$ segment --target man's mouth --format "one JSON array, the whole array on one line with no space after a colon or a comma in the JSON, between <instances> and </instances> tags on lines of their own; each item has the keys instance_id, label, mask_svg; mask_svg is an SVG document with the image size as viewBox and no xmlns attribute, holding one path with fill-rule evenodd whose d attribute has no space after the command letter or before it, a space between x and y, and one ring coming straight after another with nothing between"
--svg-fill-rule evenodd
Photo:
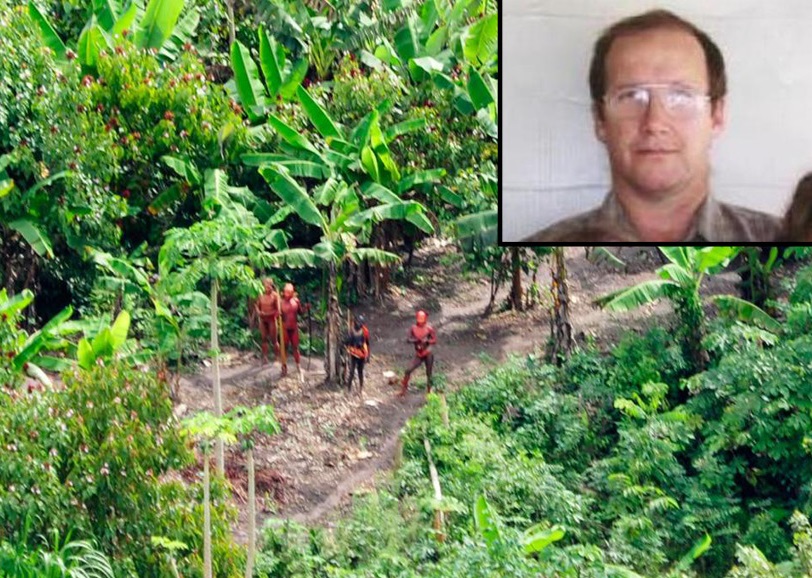
<instances>
[{"instance_id":1,"label":"man's mouth","mask_svg":"<svg viewBox=\"0 0 812 578\"><path fill-rule=\"evenodd\" d=\"M643 149L637 149L637 154L650 155L654 155L673 154L679 151L673 149L651 148L645 148Z\"/></svg>"}]
</instances>

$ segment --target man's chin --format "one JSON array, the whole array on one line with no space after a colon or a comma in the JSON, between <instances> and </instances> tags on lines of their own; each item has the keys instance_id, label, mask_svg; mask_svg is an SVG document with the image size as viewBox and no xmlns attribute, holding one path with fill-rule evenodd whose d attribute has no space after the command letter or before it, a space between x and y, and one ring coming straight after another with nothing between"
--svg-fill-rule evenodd
<instances>
[{"instance_id":1,"label":"man's chin","mask_svg":"<svg viewBox=\"0 0 812 578\"><path fill-rule=\"evenodd\" d=\"M655 198L667 198L679 193L684 187L686 180L684 175L671 175L659 173L661 174L655 174L639 175L636 180L634 188L645 195Z\"/></svg>"}]
</instances>

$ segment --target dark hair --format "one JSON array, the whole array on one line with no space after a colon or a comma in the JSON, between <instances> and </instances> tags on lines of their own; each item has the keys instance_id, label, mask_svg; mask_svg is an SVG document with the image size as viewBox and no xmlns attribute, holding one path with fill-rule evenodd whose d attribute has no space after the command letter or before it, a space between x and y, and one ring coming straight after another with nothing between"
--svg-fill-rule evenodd
<instances>
[{"instance_id":1,"label":"dark hair","mask_svg":"<svg viewBox=\"0 0 812 578\"><path fill-rule=\"evenodd\" d=\"M812 172L805 174L798 183L792 200L783 220L783 236L785 241L790 242L804 241L808 239L812 238Z\"/></svg>"},{"instance_id":2,"label":"dark hair","mask_svg":"<svg viewBox=\"0 0 812 578\"><path fill-rule=\"evenodd\" d=\"M726 95L727 87L724 58L719 48L707 34L691 23L666 10L659 9L650 11L618 21L605 30L595 43L589 73L589 82L591 98L598 113L602 114L602 100L606 91L606 59L613 43L618 38L656 29L678 29L689 33L697 39L704 52L708 74L709 92L712 104Z\"/></svg>"}]
</instances>

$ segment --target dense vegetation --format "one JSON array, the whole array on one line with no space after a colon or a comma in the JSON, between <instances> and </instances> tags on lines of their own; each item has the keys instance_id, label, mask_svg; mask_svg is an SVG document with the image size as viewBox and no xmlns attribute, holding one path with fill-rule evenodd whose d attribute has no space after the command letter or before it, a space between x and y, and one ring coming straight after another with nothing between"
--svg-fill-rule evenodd
<instances>
[{"instance_id":1,"label":"dense vegetation","mask_svg":"<svg viewBox=\"0 0 812 578\"><path fill-rule=\"evenodd\" d=\"M812 288L812 268L800 272L780 335L768 345L762 335L737 322L718 320L709 331L706 342L720 344L705 370L696 374L678 341L660 327L641 335L629 334L607 353L585 346L558 368L534 356L515 359L449 397L446 405L434 395L420 415L410 422L404 438L403 461L387 487L357 499L350 515L331 532L308 530L290 523L272 522L265 528L265 545L257 566L262 576L727 576L731 577L806 576L810 571L810 463L809 448L812 344L809 293ZM425 440L429 443L444 494L442 504L433 498ZM435 526L435 510L445 512L445 527ZM527 549L535 541L543 549Z\"/></svg>"}]
</instances>

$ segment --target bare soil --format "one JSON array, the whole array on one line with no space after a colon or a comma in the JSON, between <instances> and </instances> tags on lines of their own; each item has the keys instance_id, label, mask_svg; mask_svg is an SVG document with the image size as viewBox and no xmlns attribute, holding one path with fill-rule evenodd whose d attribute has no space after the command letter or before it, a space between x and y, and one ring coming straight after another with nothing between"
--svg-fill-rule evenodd
<instances>
[{"instance_id":1,"label":"bare soil","mask_svg":"<svg viewBox=\"0 0 812 578\"><path fill-rule=\"evenodd\" d=\"M300 384L293 373L281 379L279 364L261 366L256 352L228 352L221 371L224 409L238 405L269 404L274 407L282 432L272 437L259 436L255 452L260 519L273 516L310 524L325 520L335 509L346 504L354 493L368 490L375 482L376 474L390 470L401 428L424 402L425 374L421 368L414 375L406 399L395 398L400 385L386 382L384 371L395 371L400 378L413 353L405 338L416 308L426 308L437 333L435 373L449 391L460 388L512 354L523 355L543 347L549 335L548 302L522 313L502 310L483 318L489 298L489 281L464 277L455 248L438 241L430 241L415 254L410 275L381 302L361 305L353 311L365 314L371 333L372 361L367 365L364 395L322 386L324 371L321 358L301 358L306 383ZM584 248L573 247L566 250L570 287L572 324L580 340L591 335L604 348L628 330L642 331L656 324L670 323L672 311L667 303L657 303L621 317L595 308L591 303L597 296L653 278L653 271L662 264L655 250L636 248L611 248L627 265L621 269L605 260L587 260ZM181 380L178 415L213 408L210 369L205 369L198 374ZM243 456L234 450L227 457L227 473L234 487L234 499L241 515L235 537L246 541L246 476ZM710 278L704 291L735 293L736 274L728 273ZM537 277L544 297L548 294L549 271L544 264ZM504 302L507 287L500 292L496 303Z\"/></svg>"}]
</instances>

